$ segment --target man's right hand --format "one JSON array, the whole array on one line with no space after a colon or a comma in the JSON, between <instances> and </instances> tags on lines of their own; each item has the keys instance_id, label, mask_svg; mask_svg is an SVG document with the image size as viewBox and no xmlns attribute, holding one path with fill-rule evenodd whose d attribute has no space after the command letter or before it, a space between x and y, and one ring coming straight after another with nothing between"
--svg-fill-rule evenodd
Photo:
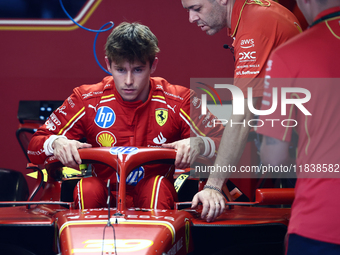
<instances>
[{"instance_id":1,"label":"man's right hand","mask_svg":"<svg viewBox=\"0 0 340 255\"><path fill-rule=\"evenodd\" d=\"M78 149L83 148L90 148L93 146L90 144L86 143L82 143L78 141L74 140L68 140L67 138L61 137L57 139L52 143L53 152L54 156L65 166L73 168L78 168L78 167L82 162L80 156L78 152Z\"/></svg>"},{"instance_id":2,"label":"man's right hand","mask_svg":"<svg viewBox=\"0 0 340 255\"><path fill-rule=\"evenodd\" d=\"M195 195L192 201L192 208L196 208L197 207L199 202L201 202L203 206L202 212L201 214L201 218L206 220L207 222L211 222L215 220L218 216L222 214L226 207L225 204L225 199L223 195L219 192L215 190L207 188L202 190Z\"/></svg>"}]
</instances>

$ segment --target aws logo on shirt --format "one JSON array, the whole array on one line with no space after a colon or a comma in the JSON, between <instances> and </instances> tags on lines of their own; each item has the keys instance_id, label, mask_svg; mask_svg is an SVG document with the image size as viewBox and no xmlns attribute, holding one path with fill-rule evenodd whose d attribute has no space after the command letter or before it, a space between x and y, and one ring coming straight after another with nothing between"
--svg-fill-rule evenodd
<instances>
[{"instance_id":1,"label":"aws logo on shirt","mask_svg":"<svg viewBox=\"0 0 340 255\"><path fill-rule=\"evenodd\" d=\"M240 45L241 48L247 49L253 47L255 47L254 39L242 39Z\"/></svg>"},{"instance_id":2,"label":"aws logo on shirt","mask_svg":"<svg viewBox=\"0 0 340 255\"><path fill-rule=\"evenodd\" d=\"M107 128L111 127L114 124L116 117L115 113L110 107L104 106L98 109L96 116L94 120L95 124L102 128Z\"/></svg>"}]
</instances>

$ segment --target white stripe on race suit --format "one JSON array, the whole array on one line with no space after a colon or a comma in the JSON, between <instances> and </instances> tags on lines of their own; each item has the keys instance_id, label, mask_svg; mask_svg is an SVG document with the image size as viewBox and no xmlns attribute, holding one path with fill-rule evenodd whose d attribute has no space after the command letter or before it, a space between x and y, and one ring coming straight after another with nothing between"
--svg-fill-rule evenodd
<instances>
[{"instance_id":1,"label":"white stripe on race suit","mask_svg":"<svg viewBox=\"0 0 340 255\"><path fill-rule=\"evenodd\" d=\"M78 120L82 118L85 114L87 112L84 111L70 126L61 134L64 135L65 135L67 131L71 129Z\"/></svg>"},{"instance_id":2,"label":"white stripe on race suit","mask_svg":"<svg viewBox=\"0 0 340 255\"><path fill-rule=\"evenodd\" d=\"M151 101L156 101L166 104L166 101L158 99L151 99Z\"/></svg>"},{"instance_id":3,"label":"white stripe on race suit","mask_svg":"<svg viewBox=\"0 0 340 255\"><path fill-rule=\"evenodd\" d=\"M159 190L161 182L164 177L165 176L161 176L158 181L157 187L156 189L156 193L154 205L154 209L157 209L158 198L159 194Z\"/></svg>"},{"instance_id":4,"label":"white stripe on race suit","mask_svg":"<svg viewBox=\"0 0 340 255\"><path fill-rule=\"evenodd\" d=\"M179 114L180 116L187 124L196 135L196 136L200 137L200 135L198 135L198 133L196 131L187 119L180 113Z\"/></svg>"}]
</instances>

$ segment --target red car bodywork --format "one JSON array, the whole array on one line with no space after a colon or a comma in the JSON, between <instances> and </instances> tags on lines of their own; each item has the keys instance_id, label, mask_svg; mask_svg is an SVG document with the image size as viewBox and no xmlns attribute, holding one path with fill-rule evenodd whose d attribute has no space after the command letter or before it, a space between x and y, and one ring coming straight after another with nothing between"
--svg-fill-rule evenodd
<instances>
[{"instance_id":1,"label":"red car bodywork","mask_svg":"<svg viewBox=\"0 0 340 255\"><path fill-rule=\"evenodd\" d=\"M34 254L144 254L213 254L224 249L232 251L235 249L244 254L242 244L261 245L272 245L270 238L265 240L256 240L267 238L263 233L281 233L277 239L283 243L283 237L289 221L290 208L255 207L259 205L271 204L275 203L284 204L291 203L294 197L294 189L269 189L257 190L255 202L227 202L229 207L216 221L209 223L200 218L200 209L177 209L189 203L177 203L175 210L158 210L138 208L126 208L125 199L125 181L120 181L117 204L114 208L98 208L83 210L75 210L72 201L61 201L65 183L79 179L64 179L61 175L61 164L52 157L45 162L49 177L42 195L41 201L21 202L2 202L2 204L18 204L23 206L0 208L0 236L4 226L12 229L16 228L31 227L32 235L38 233L33 229L45 226L50 229L49 249L48 253L43 253L36 247L30 250ZM113 155L110 148L92 148L78 150L84 163L100 162L110 166L118 171L121 180L125 180L130 171L143 164L164 162L168 163L173 162L176 154L175 150L156 148L136 148L135 154L125 154ZM217 249L214 240L218 240L219 244ZM23 245L28 251L30 247ZM281 250L273 254L280 254ZM216 233L213 237L210 233ZM238 248L232 245L237 244Z\"/></svg>"}]
</instances>

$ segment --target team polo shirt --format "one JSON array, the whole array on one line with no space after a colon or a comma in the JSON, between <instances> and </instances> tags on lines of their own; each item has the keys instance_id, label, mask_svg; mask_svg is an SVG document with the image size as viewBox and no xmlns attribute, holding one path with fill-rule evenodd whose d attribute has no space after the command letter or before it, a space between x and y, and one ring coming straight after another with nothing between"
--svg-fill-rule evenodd
<instances>
[{"instance_id":1,"label":"team polo shirt","mask_svg":"<svg viewBox=\"0 0 340 255\"><path fill-rule=\"evenodd\" d=\"M232 11L230 36L234 38L233 44L235 60L235 71L234 75L235 81L235 85L241 89L246 97L247 93L247 87L253 87L253 97L261 97L263 93L263 84L260 80L254 78L263 78L264 76L266 63L271 52L277 47L292 37L300 33L300 29L296 17L287 9L281 5L273 1L260 0L236 0Z\"/></svg>"},{"instance_id":2,"label":"team polo shirt","mask_svg":"<svg viewBox=\"0 0 340 255\"><path fill-rule=\"evenodd\" d=\"M259 118L266 123L257 130L261 134L281 140L290 142L292 129L281 125L280 120L291 119L297 122L295 129L299 136L297 158L297 172L298 178L295 190L295 198L292 209L292 214L288 230L289 233L294 233L309 238L325 242L340 244L340 198L339 194L340 186L340 171L339 167L340 161L340 137L339 133L340 119L339 115L340 103L339 97L340 93L340 74L338 64L340 57L340 16L330 18L313 26L302 34L294 38L274 51L268 62L265 84L265 89L262 102L262 110L270 110L274 97L273 87L278 89L278 106L275 113ZM302 105L312 114L306 116L297 106L287 104L286 115L282 116L280 110L281 106L280 93L281 89L288 87L297 89L302 88L308 90L311 96L310 100ZM321 12L315 20L340 11L340 6ZM291 92L286 95L288 99L305 97L306 93ZM277 119L273 128L265 119ZM292 120L291 125L295 125Z\"/></svg>"}]
</instances>

